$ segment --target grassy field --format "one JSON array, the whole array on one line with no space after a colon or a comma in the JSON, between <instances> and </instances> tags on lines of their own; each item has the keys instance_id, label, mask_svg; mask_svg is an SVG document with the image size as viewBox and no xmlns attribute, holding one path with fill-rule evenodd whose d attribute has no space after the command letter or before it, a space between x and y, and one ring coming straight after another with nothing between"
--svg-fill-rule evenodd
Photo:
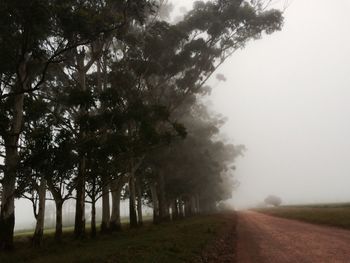
<instances>
[{"instance_id":1,"label":"grassy field","mask_svg":"<svg viewBox=\"0 0 350 263\"><path fill-rule=\"evenodd\" d=\"M20 235L15 238L16 242L16 251L6 254L0 255L0 262L3 263L11 262L15 263L20 262L48 262L52 263L57 262L128 262L164 262L168 263L185 262L195 262L205 247L212 241L226 228L233 224L232 217L220 215L213 216L196 217L180 221L157 225L148 224L141 228L137 229L127 229L121 232L97 237L97 239L75 240L71 237L71 233L66 233L62 244L55 244L51 234L46 235L44 247L37 249L33 249L29 247L29 237L24 235Z\"/></svg>"},{"instance_id":2,"label":"grassy field","mask_svg":"<svg viewBox=\"0 0 350 263\"><path fill-rule=\"evenodd\" d=\"M267 208L255 209L256 211L275 216L286 218L299 220L317 224L321 224L349 229L350 229L350 203L342 203L340 204L326 204L314 205L292 206L283 206L276 208Z\"/></svg>"}]
</instances>

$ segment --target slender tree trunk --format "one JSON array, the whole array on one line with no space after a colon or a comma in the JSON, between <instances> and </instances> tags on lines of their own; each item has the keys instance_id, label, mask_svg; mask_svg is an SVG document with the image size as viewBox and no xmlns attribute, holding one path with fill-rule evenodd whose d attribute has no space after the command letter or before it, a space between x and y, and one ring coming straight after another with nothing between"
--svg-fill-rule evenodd
<instances>
[{"instance_id":1,"label":"slender tree trunk","mask_svg":"<svg viewBox=\"0 0 350 263\"><path fill-rule=\"evenodd\" d=\"M55 239L57 242L61 242L62 240L62 227L63 229L62 213L63 205L64 201L60 191L60 189L56 188L51 178L48 178L47 182L47 186L53 197L55 202L56 211L56 215L55 234Z\"/></svg>"},{"instance_id":2,"label":"slender tree trunk","mask_svg":"<svg viewBox=\"0 0 350 263\"><path fill-rule=\"evenodd\" d=\"M96 226L96 202L95 197L92 198L91 211L91 237L94 238L95 238L97 233Z\"/></svg>"},{"instance_id":3,"label":"slender tree trunk","mask_svg":"<svg viewBox=\"0 0 350 263\"><path fill-rule=\"evenodd\" d=\"M190 204L191 209L191 213L192 215L196 215L197 214L196 203L197 205L195 196L191 196L190 199L191 206Z\"/></svg>"},{"instance_id":4,"label":"slender tree trunk","mask_svg":"<svg viewBox=\"0 0 350 263\"><path fill-rule=\"evenodd\" d=\"M198 194L196 196L196 206L197 214L201 214L200 203L200 198Z\"/></svg>"},{"instance_id":5,"label":"slender tree trunk","mask_svg":"<svg viewBox=\"0 0 350 263\"><path fill-rule=\"evenodd\" d=\"M125 183L124 178L120 178L120 179L112 181L111 185L112 203L112 210L110 222L110 227L111 231L120 231L121 229L120 207L121 193L123 187Z\"/></svg>"},{"instance_id":6,"label":"slender tree trunk","mask_svg":"<svg viewBox=\"0 0 350 263\"><path fill-rule=\"evenodd\" d=\"M142 208L142 192L141 185L139 180L136 180L137 197L137 211L138 221L138 225L141 226L143 225L143 221Z\"/></svg>"},{"instance_id":7,"label":"slender tree trunk","mask_svg":"<svg viewBox=\"0 0 350 263\"><path fill-rule=\"evenodd\" d=\"M13 109L14 109L11 126L9 133L4 139L5 143L5 163L4 176L2 182L1 210L0 215L0 250L9 250L13 249L13 237L15 221L15 211L14 206L15 190L17 171L19 159L18 152L18 141L22 126L24 95L14 95L13 102L14 102ZM25 69L21 69L20 74L21 76L25 74Z\"/></svg>"},{"instance_id":8,"label":"slender tree trunk","mask_svg":"<svg viewBox=\"0 0 350 263\"><path fill-rule=\"evenodd\" d=\"M135 185L135 177L134 172L132 167L131 170L129 178L129 211L130 223L130 227L137 227L138 223L137 223L136 204L135 205L136 200Z\"/></svg>"},{"instance_id":9,"label":"slender tree trunk","mask_svg":"<svg viewBox=\"0 0 350 263\"><path fill-rule=\"evenodd\" d=\"M42 245L43 237L44 226L45 212L46 192L46 180L43 175L40 182L39 191L39 207L37 216L36 221L36 225L34 234L32 240L32 245L36 247L38 247Z\"/></svg>"},{"instance_id":10,"label":"slender tree trunk","mask_svg":"<svg viewBox=\"0 0 350 263\"><path fill-rule=\"evenodd\" d=\"M190 197L186 197L185 201L184 199L185 213L185 217L187 217L191 216L191 210L192 212L191 206Z\"/></svg>"},{"instance_id":11,"label":"slender tree trunk","mask_svg":"<svg viewBox=\"0 0 350 263\"><path fill-rule=\"evenodd\" d=\"M179 217L179 212L177 199L175 198L172 203L172 220L177 220Z\"/></svg>"},{"instance_id":12,"label":"slender tree trunk","mask_svg":"<svg viewBox=\"0 0 350 263\"><path fill-rule=\"evenodd\" d=\"M15 149L12 150L8 149L6 156L6 167L2 184L3 189L2 190L1 204L0 223L0 248L3 250L9 250L13 249L13 237L15 221L14 200L15 189L16 177L17 161L13 161L17 159L17 153L14 153Z\"/></svg>"},{"instance_id":13,"label":"slender tree trunk","mask_svg":"<svg viewBox=\"0 0 350 263\"><path fill-rule=\"evenodd\" d=\"M158 191L159 209L159 219L161 222L165 221L169 221L169 208L166 201L165 188L165 184L163 171L160 170L158 176Z\"/></svg>"},{"instance_id":14,"label":"slender tree trunk","mask_svg":"<svg viewBox=\"0 0 350 263\"><path fill-rule=\"evenodd\" d=\"M184 218L184 211L183 202L182 198L179 198L178 203L179 218Z\"/></svg>"},{"instance_id":15,"label":"slender tree trunk","mask_svg":"<svg viewBox=\"0 0 350 263\"><path fill-rule=\"evenodd\" d=\"M103 233L107 233L109 232L110 224L110 208L109 189L110 187L105 177L103 177L102 184L103 184L102 189L102 215L101 232Z\"/></svg>"},{"instance_id":16,"label":"slender tree trunk","mask_svg":"<svg viewBox=\"0 0 350 263\"><path fill-rule=\"evenodd\" d=\"M150 188L151 192L153 208L153 222L154 224L158 224L159 222L159 203L158 199L157 188L155 184L156 183L153 183Z\"/></svg>"},{"instance_id":17,"label":"slender tree trunk","mask_svg":"<svg viewBox=\"0 0 350 263\"><path fill-rule=\"evenodd\" d=\"M86 177L87 159L85 151L79 151L79 164L77 180L76 191L76 206L75 223L74 232L75 238L84 238L86 233L85 232L85 183ZM76 54L77 64L78 81L80 90L84 92L87 91L86 78L86 73L88 69L85 68L85 61L86 57L85 48ZM80 124L79 131L79 139L83 142L86 137L86 129L84 125ZM79 112L82 117L88 115L88 109L86 105L82 104L80 106Z\"/></svg>"},{"instance_id":18,"label":"slender tree trunk","mask_svg":"<svg viewBox=\"0 0 350 263\"><path fill-rule=\"evenodd\" d=\"M86 175L85 177L86 167L86 157L82 156L79 164L79 168L77 180L76 192L76 206L75 223L74 232L75 238L84 238L85 236L85 181Z\"/></svg>"},{"instance_id":19,"label":"slender tree trunk","mask_svg":"<svg viewBox=\"0 0 350 263\"><path fill-rule=\"evenodd\" d=\"M59 242L63 241L62 240L62 230L63 226L62 217L62 213L63 201L61 200L56 200L55 198L56 214L56 218L55 235L55 240Z\"/></svg>"},{"instance_id":20,"label":"slender tree trunk","mask_svg":"<svg viewBox=\"0 0 350 263\"><path fill-rule=\"evenodd\" d=\"M169 221L171 220L170 215L170 207L167 201L165 203L165 214L164 221Z\"/></svg>"}]
</instances>

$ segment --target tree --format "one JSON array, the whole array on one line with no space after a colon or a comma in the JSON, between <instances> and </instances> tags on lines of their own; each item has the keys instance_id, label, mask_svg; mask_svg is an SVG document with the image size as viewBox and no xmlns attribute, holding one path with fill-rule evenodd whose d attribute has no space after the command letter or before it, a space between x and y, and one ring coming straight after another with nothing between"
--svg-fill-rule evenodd
<instances>
[{"instance_id":1,"label":"tree","mask_svg":"<svg viewBox=\"0 0 350 263\"><path fill-rule=\"evenodd\" d=\"M186 14L181 22L173 24L165 21L170 9L161 1L123 1L29 0L24 2L4 0L0 5L0 119L0 155L5 161L0 166L1 185L0 250L13 248L14 197L25 194L35 202L40 195L38 206L36 239L40 244L47 187L56 204L56 238L60 241L62 233L62 204L75 194L75 238L82 238L85 234L85 202L92 202L92 230L95 231L95 202L102 196L103 216L102 229L108 232L110 227L120 229L119 203L123 187L128 182L131 226L142 224L142 203L153 203L156 221L169 220L171 207L175 218L186 211L186 215L214 209L217 202L230 196L230 187L234 185L232 163L243 148L231 145L219 138L218 131L223 120L210 114L199 102L199 97L207 93L206 81L230 55L251 40L280 29L282 24L281 12L274 10L267 11L261 6L243 0L196 2L193 10ZM112 212L110 216L109 194L112 194Z\"/></svg>"},{"instance_id":2,"label":"tree","mask_svg":"<svg viewBox=\"0 0 350 263\"><path fill-rule=\"evenodd\" d=\"M266 205L271 205L277 207L281 205L282 201L280 197L272 195L268 195L270 196L266 197L264 201Z\"/></svg>"}]
</instances>

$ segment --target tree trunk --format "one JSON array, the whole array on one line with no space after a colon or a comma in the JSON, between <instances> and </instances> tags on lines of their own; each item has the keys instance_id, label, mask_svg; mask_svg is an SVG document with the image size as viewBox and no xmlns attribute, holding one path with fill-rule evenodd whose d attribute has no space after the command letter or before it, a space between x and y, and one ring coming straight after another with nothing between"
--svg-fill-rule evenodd
<instances>
[{"instance_id":1,"label":"tree trunk","mask_svg":"<svg viewBox=\"0 0 350 263\"><path fill-rule=\"evenodd\" d=\"M182 198L179 198L178 203L179 218L184 218L184 211L183 202Z\"/></svg>"},{"instance_id":2,"label":"tree trunk","mask_svg":"<svg viewBox=\"0 0 350 263\"><path fill-rule=\"evenodd\" d=\"M14 104L13 107L13 115L10 130L5 139L4 137L5 145L5 163L4 176L2 182L1 210L0 215L0 250L9 250L13 249L13 237L15 221L15 209L14 204L15 192L16 178L19 159L18 152L18 141L22 126L24 95L20 94L13 97ZM25 67L20 67L20 75L25 76ZM22 85L25 85L25 79L21 80Z\"/></svg>"},{"instance_id":3,"label":"tree trunk","mask_svg":"<svg viewBox=\"0 0 350 263\"><path fill-rule=\"evenodd\" d=\"M143 225L143 221L142 208L142 192L141 185L139 180L136 180L137 196L137 211L138 221L138 225L141 226Z\"/></svg>"},{"instance_id":4,"label":"tree trunk","mask_svg":"<svg viewBox=\"0 0 350 263\"><path fill-rule=\"evenodd\" d=\"M137 223L136 204L135 205L136 200L135 185L135 176L132 167L131 172L129 178L129 213L130 223L130 227L137 227L138 223Z\"/></svg>"},{"instance_id":5,"label":"tree trunk","mask_svg":"<svg viewBox=\"0 0 350 263\"><path fill-rule=\"evenodd\" d=\"M158 224L159 222L159 203L158 199L157 188L155 184L156 183L153 183L150 188L151 192L152 201L153 207L153 222L154 224Z\"/></svg>"},{"instance_id":6,"label":"tree trunk","mask_svg":"<svg viewBox=\"0 0 350 263\"><path fill-rule=\"evenodd\" d=\"M199 195L196 195L196 206L197 214L201 214L200 204L200 200Z\"/></svg>"},{"instance_id":7,"label":"tree trunk","mask_svg":"<svg viewBox=\"0 0 350 263\"><path fill-rule=\"evenodd\" d=\"M172 220L177 220L179 217L179 212L177 199L174 199L172 203Z\"/></svg>"},{"instance_id":8,"label":"tree trunk","mask_svg":"<svg viewBox=\"0 0 350 263\"><path fill-rule=\"evenodd\" d=\"M76 191L76 206L75 223L74 232L75 238L85 238L85 190L86 170L86 166L87 159L86 154L83 150L79 150L79 164L77 180ZM85 49L80 51L80 52L76 54L77 64L77 69L78 81L80 90L84 92L87 90L86 79L86 73L88 69L85 68L85 62L86 56ZM80 123L79 130L79 140L83 143L86 137L86 127ZM81 103L79 111L80 116L84 116L88 115L88 109L86 105L82 104Z\"/></svg>"},{"instance_id":9,"label":"tree trunk","mask_svg":"<svg viewBox=\"0 0 350 263\"><path fill-rule=\"evenodd\" d=\"M45 212L46 191L46 179L42 176L40 183L39 190L39 208L36 220L36 225L34 234L32 240L32 245L36 247L40 247L42 245L43 237L44 226Z\"/></svg>"},{"instance_id":10,"label":"tree trunk","mask_svg":"<svg viewBox=\"0 0 350 263\"><path fill-rule=\"evenodd\" d=\"M125 183L124 178L120 178L120 179L112 181L111 185L112 203L112 210L110 222L110 227L111 231L120 231L121 229L120 207L121 193L123 187Z\"/></svg>"},{"instance_id":11,"label":"tree trunk","mask_svg":"<svg viewBox=\"0 0 350 263\"><path fill-rule=\"evenodd\" d=\"M102 187L102 216L101 229L101 233L107 233L109 232L110 224L110 208L109 189L110 187L105 177L104 177L102 181L103 186Z\"/></svg>"},{"instance_id":12,"label":"tree trunk","mask_svg":"<svg viewBox=\"0 0 350 263\"><path fill-rule=\"evenodd\" d=\"M191 208L191 213L192 215L196 215L197 213L196 205L197 205L195 196L191 196L190 200L191 204L190 206Z\"/></svg>"},{"instance_id":13,"label":"tree trunk","mask_svg":"<svg viewBox=\"0 0 350 263\"><path fill-rule=\"evenodd\" d=\"M165 188L164 175L162 171L159 171L158 178L158 191L159 209L159 218L160 222L167 221L169 221L169 208L166 201L165 190Z\"/></svg>"},{"instance_id":14,"label":"tree trunk","mask_svg":"<svg viewBox=\"0 0 350 263\"><path fill-rule=\"evenodd\" d=\"M62 196L61 193L60 189L56 188L52 180L52 178L48 178L47 181L47 186L53 197L55 203L56 211L56 216L55 235L55 239L57 242L61 242L62 240L62 229L63 225L62 216L62 210L64 201Z\"/></svg>"},{"instance_id":15,"label":"tree trunk","mask_svg":"<svg viewBox=\"0 0 350 263\"><path fill-rule=\"evenodd\" d=\"M187 198L184 200L184 204L185 210L184 208L185 212L185 217L187 217L191 216L191 210L192 212L190 199L189 197L185 197Z\"/></svg>"},{"instance_id":16,"label":"tree trunk","mask_svg":"<svg viewBox=\"0 0 350 263\"><path fill-rule=\"evenodd\" d=\"M94 238L95 238L97 233L96 226L96 202L95 198L92 199L91 210L91 237Z\"/></svg>"},{"instance_id":17,"label":"tree trunk","mask_svg":"<svg viewBox=\"0 0 350 263\"><path fill-rule=\"evenodd\" d=\"M55 236L55 240L59 242L63 241L62 240L62 229L63 225L62 218L62 213L63 201L61 200L56 200L55 198L56 214L56 219Z\"/></svg>"},{"instance_id":18,"label":"tree trunk","mask_svg":"<svg viewBox=\"0 0 350 263\"><path fill-rule=\"evenodd\" d=\"M82 156L79 165L79 169L78 173L76 191L77 191L76 196L76 208L75 221L74 234L75 238L84 238L85 236L85 183L86 161L86 157Z\"/></svg>"}]
</instances>

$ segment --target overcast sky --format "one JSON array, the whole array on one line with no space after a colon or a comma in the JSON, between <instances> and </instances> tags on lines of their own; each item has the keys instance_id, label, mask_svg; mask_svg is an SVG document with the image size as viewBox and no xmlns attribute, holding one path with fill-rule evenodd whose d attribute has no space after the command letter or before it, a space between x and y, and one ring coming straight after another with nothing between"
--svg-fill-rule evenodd
<instances>
[{"instance_id":1,"label":"overcast sky","mask_svg":"<svg viewBox=\"0 0 350 263\"><path fill-rule=\"evenodd\" d=\"M249 44L245 49L237 52L219 71L229 79L215 88L211 98L214 110L230 118L223 130L236 144L245 144L248 149L244 157L237 161L236 178L242 183L234 195L233 201L237 207L259 203L269 194L275 194L281 197L285 203L304 203L350 201L350 30L350 0L327 1L323 0L294 0L285 13L285 24L282 31ZM194 1L184 0L175 3L190 6Z\"/></svg>"}]
</instances>

